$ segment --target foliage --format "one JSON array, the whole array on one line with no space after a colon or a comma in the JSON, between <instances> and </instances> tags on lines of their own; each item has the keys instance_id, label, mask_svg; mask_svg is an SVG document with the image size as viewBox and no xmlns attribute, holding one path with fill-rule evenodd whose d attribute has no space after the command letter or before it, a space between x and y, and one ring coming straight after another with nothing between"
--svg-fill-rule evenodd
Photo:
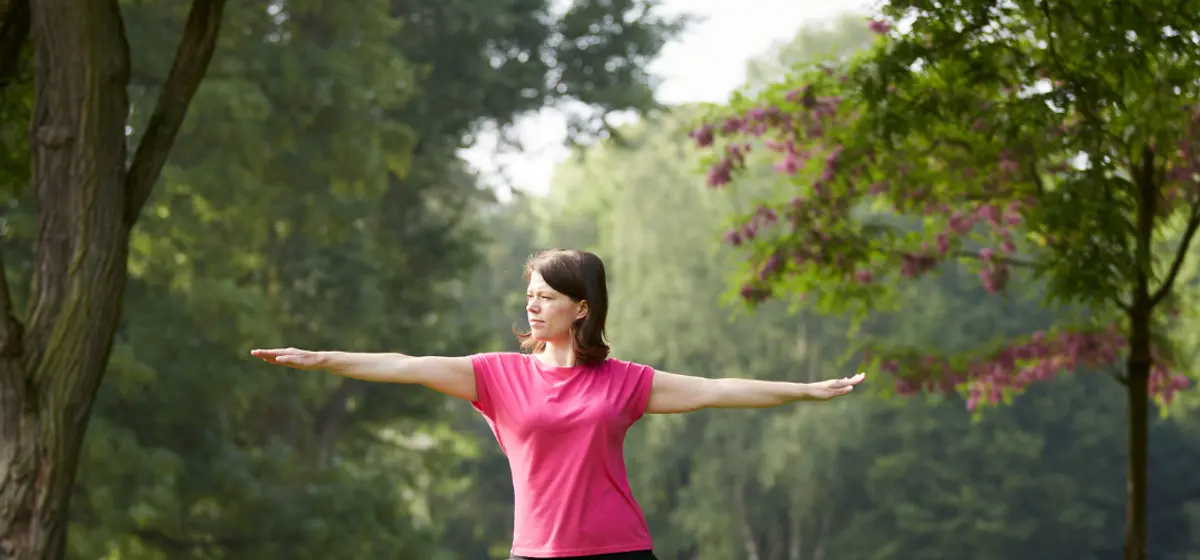
<instances>
[{"instance_id":1,"label":"foliage","mask_svg":"<svg viewBox=\"0 0 1200 560\"><path fill-rule=\"evenodd\" d=\"M468 460L478 453L477 436L441 395L409 387L370 386L325 375L300 375L264 368L244 356L251 347L282 345L425 354L462 354L487 346L492 336L463 314L472 297L466 286L489 253L494 203L454 154L484 122L505 125L524 112L570 100L601 113L655 109L645 68L682 22L657 16L653 2L578 2L554 12L546 2L428 4L399 1L358 4L354 11L320 1L268 6L241 2L229 5L222 43L160 182L131 241L125 312L88 436L72 510L71 555L83 558L365 558L370 557L475 558L506 536L510 526L477 534L465 510L460 524L430 517L434 509L467 496L482 477ZM173 3L140 2L124 6L133 55L131 141L141 134L161 76L169 70L170 32L184 16ZM23 230L9 229L9 267L27 268ZM32 212L26 203L6 215L10 224L23 223ZM623 68L594 79L604 67Z\"/></svg>"},{"instance_id":2,"label":"foliage","mask_svg":"<svg viewBox=\"0 0 1200 560\"><path fill-rule=\"evenodd\" d=\"M789 560L793 558L1111 557L1121 549L1111 536L1121 530L1123 457L1114 443L1127 433L1120 416L1123 395L1107 379L1096 377L1032 388L1024 399L972 420L957 397L919 396L901 400L861 398L773 410L700 412L683 416L648 417L630 433L626 451L635 494L650 520L660 558ZM743 181L735 192L695 189L691 167L700 163L679 132L698 113L684 106L674 115L622 130L625 148L610 144L587 151L581 160L560 167L550 196L528 212L544 221L539 245L585 246L606 258L612 294L610 332L616 355L686 374L798 380L841 375L846 321L804 310L791 314L785 302L765 301L751 312L722 303L729 271L740 259L739 250L705 241L730 213L750 208L776 188L769 179ZM990 298L975 276L949 267L901 287L922 295L921 311L901 317L873 313L867 320L876 336L891 345L930 347L957 354L987 340L1047 327L1059 316L1033 298ZM1186 504L1200 500L1200 491L1182 470L1200 445L1183 426L1163 420L1152 425L1151 554L1156 558L1182 558L1193 545Z\"/></svg>"},{"instance_id":3,"label":"foliage","mask_svg":"<svg viewBox=\"0 0 1200 560\"><path fill-rule=\"evenodd\" d=\"M1002 291L1013 280L1042 282L1049 300L1075 311L1060 330L1041 332L960 360L905 351L903 366L884 362L884 368L902 377L900 385L950 390L966 384L979 401L999 402L1007 392L1061 372L1100 366L1118 361L1137 320L1128 316L1135 306L1148 321L1158 303L1170 304L1173 282L1200 219L1200 194L1191 175L1197 85L1185 77L1195 54L1158 31L1117 36L1097 31L1072 3L1013 5L961 2L939 5L893 2L886 14L912 23L907 32L892 32L886 22L871 23L883 37L874 49L846 65L819 65L796 71L756 97L735 97L724 120L695 129L691 136L705 148L724 136L707 181L715 188L729 183L737 170L759 163L741 137L762 137L779 173L792 187L789 197L762 204L726 235L728 243L750 247L742 296L752 301L786 293L807 294L820 310L864 312L895 294L894 278L922 276L944 261L961 262L977 271L990 292ZM1167 372L1175 366L1169 345L1157 346L1150 390L1167 402L1187 379ZM1090 17L1117 19L1119 7L1086 11ZM1165 28L1188 29L1191 15L1178 16ZM1169 317L1154 315L1160 328Z\"/></svg>"},{"instance_id":4,"label":"foliage","mask_svg":"<svg viewBox=\"0 0 1200 560\"><path fill-rule=\"evenodd\" d=\"M507 559L513 495L505 459L476 411L420 388L340 383L330 376L267 370L242 358L250 346L281 344L448 354L515 348L509 329L521 316L521 264L536 247L589 247L605 257L613 296L610 329L617 355L681 373L801 380L840 374L847 321L765 300L750 313L719 302L743 250L706 242L730 213L751 214L762 199L796 190L769 169L747 168L734 191L702 190L692 183L697 157L682 135L695 107L618 131L625 143L602 142L559 170L551 195L494 204L453 154L479 126L569 98L586 100L599 115L648 89L589 79L624 39L650 56L659 27L639 31L599 25L617 42L582 38L571 45L608 44L603 50L557 50L556 63L521 62L523 52L540 51L583 23L531 18L542 2L364 4L351 12L304 2L273 14L256 5L231 3L220 52L134 239L125 314L86 442L72 509L71 557L133 560L416 557L443 560ZM1112 385L1095 379L1030 388L1026 398L969 422L957 397L924 396L886 401L862 398L769 411L718 411L646 419L630 433L626 451L635 492L649 518L661 559L1109 557L1115 555L1123 458L1113 445L1127 430L1113 414L1122 404ZM867 332L889 347L935 348L949 355L1048 327L1072 313L1039 305L1035 293L990 297L965 271L948 266L894 287L897 302L920 297L921 308L866 315ZM1189 472L1200 451L1192 414L1151 423L1151 557L1180 560L1196 548L1200 492ZM180 21L176 6L151 2L125 6L135 60L134 135L157 77L166 72L167 29ZM27 291L33 214L25 198L6 212L5 257L17 296ZM786 45L759 61L763 87L775 70L814 52ZM820 30L806 29L797 41L824 50L837 42ZM522 97L569 66L578 80ZM627 6L618 2L578 2L575 14L601 6ZM507 59L480 45L513 45ZM396 78L410 87L382 92Z\"/></svg>"},{"instance_id":5,"label":"foliage","mask_svg":"<svg viewBox=\"0 0 1200 560\"><path fill-rule=\"evenodd\" d=\"M797 71L755 97L736 96L720 122L700 126L690 134L701 147L719 145L707 184L723 188L746 166L757 166L745 137L762 137L791 193L762 204L725 235L728 243L750 247L741 294L752 303L787 294L807 296L823 312L851 311L859 317L895 293L896 279L922 277L946 260L975 269L989 292L1001 292L1012 282L1034 286L1063 311L1056 328L982 344L968 354L940 355L925 348L897 350L865 343L862 356L897 378L897 392L965 392L968 407L1005 402L1032 383L1066 373L1091 371L1125 362L1117 377L1127 386L1130 460L1125 558L1139 560L1146 556L1147 401L1150 395L1165 407L1189 382L1170 335L1179 300L1174 286L1200 223L1200 162L1195 155L1200 129L1200 87L1192 71L1200 52L1191 37L1197 26L1194 14L1155 1L1095 6L1074 1L1001 3L979 0L934 3L891 1L870 28L882 37L875 48L847 64L818 65ZM905 30L893 32L891 22L903 22Z\"/></svg>"}]
</instances>

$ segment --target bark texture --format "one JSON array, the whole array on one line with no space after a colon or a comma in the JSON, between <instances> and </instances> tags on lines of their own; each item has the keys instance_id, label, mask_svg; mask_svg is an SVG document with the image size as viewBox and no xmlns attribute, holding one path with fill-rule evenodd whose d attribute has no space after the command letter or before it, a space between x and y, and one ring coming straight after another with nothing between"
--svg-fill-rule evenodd
<instances>
[{"instance_id":1,"label":"bark texture","mask_svg":"<svg viewBox=\"0 0 1200 560\"><path fill-rule=\"evenodd\" d=\"M126 90L130 77L130 56L117 0L34 0L26 4L12 3L13 10L28 6L29 34L33 41L35 105L30 127L33 186L37 205L35 276L24 325L18 320L4 275L0 274L0 558L16 560L53 560L65 556L69 498L91 408L105 370L120 316L131 229L157 177L215 48L223 0L196 0L177 53L176 62L133 163L127 168L125 129L129 106Z\"/></svg>"}]
</instances>

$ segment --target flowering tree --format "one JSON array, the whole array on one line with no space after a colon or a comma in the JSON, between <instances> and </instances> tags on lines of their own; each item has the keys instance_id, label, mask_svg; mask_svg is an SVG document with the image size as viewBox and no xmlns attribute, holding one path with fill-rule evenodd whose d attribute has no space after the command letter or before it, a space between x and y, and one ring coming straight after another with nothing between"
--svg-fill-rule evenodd
<instances>
[{"instance_id":1,"label":"flowering tree","mask_svg":"<svg viewBox=\"0 0 1200 560\"><path fill-rule=\"evenodd\" d=\"M964 355L944 355L909 349L868 348L867 359L895 377L897 393L961 391L970 407L998 403L1039 379L1116 365L1128 395L1129 457L1125 558L1145 559L1147 430L1150 398L1165 405L1188 381L1175 367L1167 327L1174 316L1176 280L1200 221L1200 89L1194 70L1200 60L1199 9L1144 0L1104 5L1075 0L1006 2L896 0L869 26L882 37L875 48L852 60L799 70L753 98L737 96L690 133L699 146L713 150L708 185L723 189L764 158L751 148L762 145L787 184L786 195L766 200L724 235L727 243L744 247L749 255L740 294L751 303L797 293L818 310L863 313L895 291L895 278L916 278L949 261L976 269L987 291L1003 292L1014 278L1036 281L1052 302L1080 319ZM904 22L899 32L889 22Z\"/></svg>"}]
</instances>

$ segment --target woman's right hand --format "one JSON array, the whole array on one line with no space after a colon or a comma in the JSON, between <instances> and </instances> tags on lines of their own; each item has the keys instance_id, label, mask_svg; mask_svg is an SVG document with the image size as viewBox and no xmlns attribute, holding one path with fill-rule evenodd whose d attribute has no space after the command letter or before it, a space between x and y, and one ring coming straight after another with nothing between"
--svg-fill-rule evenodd
<instances>
[{"instance_id":1,"label":"woman's right hand","mask_svg":"<svg viewBox=\"0 0 1200 560\"><path fill-rule=\"evenodd\" d=\"M302 370L312 370L319 369L325 365L323 353L294 348L283 348L281 349L256 349L251 351L251 355L259 358L268 363L286 366Z\"/></svg>"}]
</instances>

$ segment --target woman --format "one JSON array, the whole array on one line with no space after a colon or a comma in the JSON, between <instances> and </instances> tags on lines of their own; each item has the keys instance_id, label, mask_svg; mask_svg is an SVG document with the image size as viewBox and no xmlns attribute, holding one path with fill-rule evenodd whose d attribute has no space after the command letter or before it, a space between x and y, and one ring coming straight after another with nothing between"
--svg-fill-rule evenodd
<instances>
[{"instance_id":1,"label":"woman","mask_svg":"<svg viewBox=\"0 0 1200 560\"><path fill-rule=\"evenodd\" d=\"M604 334L608 302L603 262L594 254L573 250L551 250L535 254L526 264L528 332L516 332L526 353L486 353L463 357L414 357L391 353L315 352L291 348L252 351L252 355L271 363L307 370L326 369L340 375L368 381L418 384L470 402L484 416L510 463L515 492L515 516L512 559L584 558L616 560L654 560L651 537L643 514L632 495L626 476L622 445L627 431L644 413L682 413L708 408L765 408L803 400L824 400L847 394L864 379L864 375L809 384L730 378L712 379L669 373L611 358Z\"/></svg>"}]
</instances>

